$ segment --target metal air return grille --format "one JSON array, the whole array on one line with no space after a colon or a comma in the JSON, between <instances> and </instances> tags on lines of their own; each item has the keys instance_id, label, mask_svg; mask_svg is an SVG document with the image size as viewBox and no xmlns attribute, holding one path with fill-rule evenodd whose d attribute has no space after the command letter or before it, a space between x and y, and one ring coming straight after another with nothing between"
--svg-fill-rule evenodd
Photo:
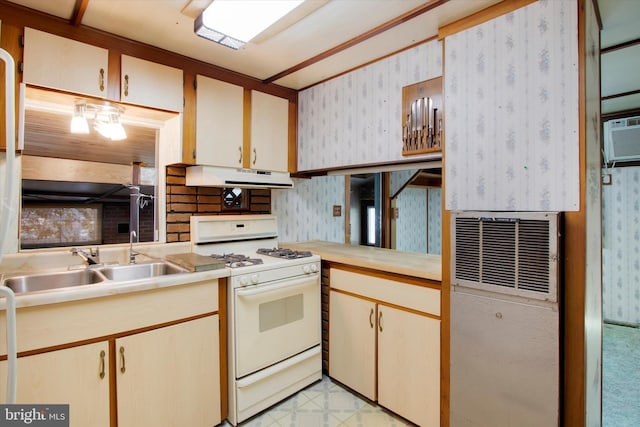
<instances>
[{"instance_id":1,"label":"metal air return grille","mask_svg":"<svg viewBox=\"0 0 640 427\"><path fill-rule=\"evenodd\" d=\"M553 301L557 301L557 262L558 258L557 213L490 213L466 212L454 214L452 244L452 284L477 288L484 290Z\"/></svg>"}]
</instances>

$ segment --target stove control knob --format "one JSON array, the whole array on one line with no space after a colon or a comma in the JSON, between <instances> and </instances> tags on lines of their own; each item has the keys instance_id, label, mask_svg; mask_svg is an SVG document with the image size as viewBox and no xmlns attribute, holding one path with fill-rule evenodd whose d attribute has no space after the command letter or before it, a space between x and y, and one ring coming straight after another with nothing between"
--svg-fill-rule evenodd
<instances>
[{"instance_id":1,"label":"stove control knob","mask_svg":"<svg viewBox=\"0 0 640 427\"><path fill-rule=\"evenodd\" d=\"M318 272L318 268L317 268L316 264L311 264L310 269L312 273L314 273Z\"/></svg>"},{"instance_id":2,"label":"stove control knob","mask_svg":"<svg viewBox=\"0 0 640 427\"><path fill-rule=\"evenodd\" d=\"M241 276L239 280L241 286L245 286L249 285L249 278L245 276Z\"/></svg>"},{"instance_id":3,"label":"stove control knob","mask_svg":"<svg viewBox=\"0 0 640 427\"><path fill-rule=\"evenodd\" d=\"M255 285L257 284L259 279L258 280L258 276L257 274L253 274L251 277L251 282L254 286Z\"/></svg>"}]
</instances>

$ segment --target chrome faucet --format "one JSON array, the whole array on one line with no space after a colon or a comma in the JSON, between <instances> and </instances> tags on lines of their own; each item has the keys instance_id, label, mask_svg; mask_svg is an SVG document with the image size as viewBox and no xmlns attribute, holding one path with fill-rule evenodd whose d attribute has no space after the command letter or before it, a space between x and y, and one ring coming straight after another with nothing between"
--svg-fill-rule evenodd
<instances>
[{"instance_id":1,"label":"chrome faucet","mask_svg":"<svg viewBox=\"0 0 640 427\"><path fill-rule=\"evenodd\" d=\"M131 264L135 264L138 253L133 251L133 241L137 236L136 230L132 230L130 233L130 238L129 259L129 263Z\"/></svg>"},{"instance_id":2,"label":"chrome faucet","mask_svg":"<svg viewBox=\"0 0 640 427\"><path fill-rule=\"evenodd\" d=\"M87 265L95 265L100 263L99 254L99 248L90 248L88 253L81 249L73 248L70 250L72 254L80 257L84 260Z\"/></svg>"}]
</instances>

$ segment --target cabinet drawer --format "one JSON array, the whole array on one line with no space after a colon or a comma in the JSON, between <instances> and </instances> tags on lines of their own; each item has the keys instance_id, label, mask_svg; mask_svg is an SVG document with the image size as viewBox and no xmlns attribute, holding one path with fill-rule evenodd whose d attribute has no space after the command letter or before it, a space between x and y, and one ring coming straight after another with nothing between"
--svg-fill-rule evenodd
<instances>
[{"instance_id":1,"label":"cabinet drawer","mask_svg":"<svg viewBox=\"0 0 640 427\"><path fill-rule=\"evenodd\" d=\"M330 271L330 287L377 300L431 314L436 316L440 316L440 291L435 289L402 282L382 277L351 272L340 269L332 268Z\"/></svg>"}]
</instances>

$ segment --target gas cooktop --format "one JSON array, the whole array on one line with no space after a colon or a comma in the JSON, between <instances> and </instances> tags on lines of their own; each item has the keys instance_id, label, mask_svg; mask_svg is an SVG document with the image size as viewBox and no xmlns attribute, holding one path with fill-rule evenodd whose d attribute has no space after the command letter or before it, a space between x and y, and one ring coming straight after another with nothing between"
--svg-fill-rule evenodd
<instances>
[{"instance_id":1,"label":"gas cooktop","mask_svg":"<svg viewBox=\"0 0 640 427\"><path fill-rule=\"evenodd\" d=\"M312 253L308 251L297 251L284 248L261 248L257 250L258 254L270 256L283 259L296 259L308 257L312 256Z\"/></svg>"}]
</instances>

